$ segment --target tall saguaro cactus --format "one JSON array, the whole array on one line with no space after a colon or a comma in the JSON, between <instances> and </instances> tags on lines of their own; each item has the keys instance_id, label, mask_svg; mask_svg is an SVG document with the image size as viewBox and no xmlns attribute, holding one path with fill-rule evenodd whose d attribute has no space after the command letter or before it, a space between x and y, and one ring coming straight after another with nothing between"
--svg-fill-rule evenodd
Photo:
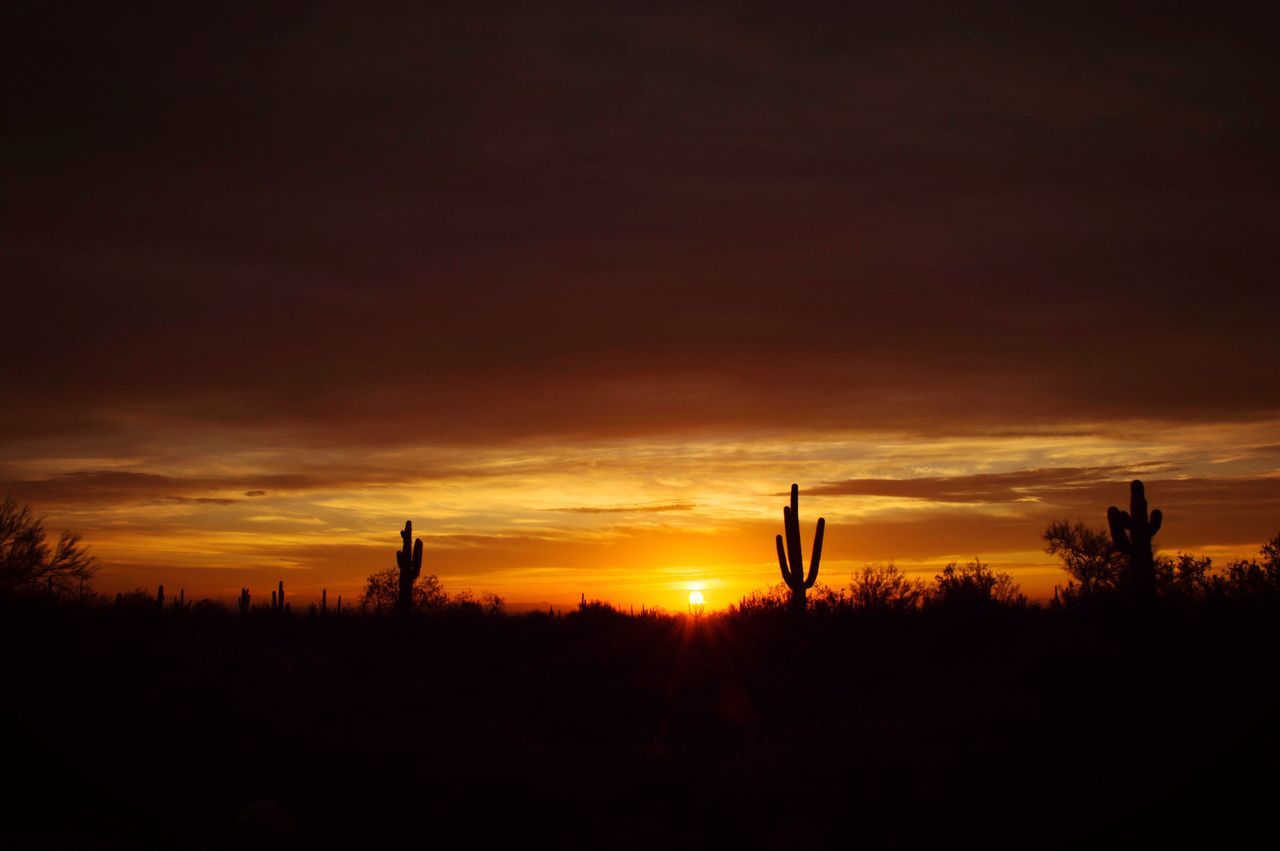
<instances>
[{"instance_id":1,"label":"tall saguaro cactus","mask_svg":"<svg viewBox=\"0 0 1280 851\"><path fill-rule=\"evenodd\" d=\"M777 554L783 579L791 591L790 608L793 612L804 612L806 608L806 590L814 585L818 574L825 528L825 518L818 518L813 551L807 577L804 568L798 513L798 483L791 486L790 504L783 509L785 538L782 534L776 537Z\"/></svg>"},{"instance_id":2,"label":"tall saguaro cactus","mask_svg":"<svg viewBox=\"0 0 1280 851\"><path fill-rule=\"evenodd\" d=\"M1142 480L1133 480L1130 486L1130 508L1127 513L1112 505L1106 513L1115 550L1126 555L1129 562L1128 581L1129 589L1134 596L1141 599L1153 598L1155 594L1155 578L1152 539L1161 527L1163 517L1161 511L1157 509L1149 513Z\"/></svg>"},{"instance_id":3,"label":"tall saguaro cactus","mask_svg":"<svg viewBox=\"0 0 1280 851\"><path fill-rule=\"evenodd\" d=\"M398 614L408 614L412 609L413 586L420 574L423 558L423 545L421 539L414 542L411 549L412 531L411 521L406 521L405 528L400 532L403 543L402 550L396 553L397 564L399 571L399 591L396 607Z\"/></svg>"}]
</instances>

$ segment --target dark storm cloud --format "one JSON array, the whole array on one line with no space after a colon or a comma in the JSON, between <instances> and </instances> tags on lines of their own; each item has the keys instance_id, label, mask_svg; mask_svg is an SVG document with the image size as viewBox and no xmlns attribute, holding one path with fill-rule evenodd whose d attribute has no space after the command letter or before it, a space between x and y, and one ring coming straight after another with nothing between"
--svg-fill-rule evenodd
<instances>
[{"instance_id":1,"label":"dark storm cloud","mask_svg":"<svg viewBox=\"0 0 1280 851\"><path fill-rule=\"evenodd\" d=\"M1184 17L1165 5L1040 10L1018 5L838 4L820 13L756 4L616 12L568 4L522 12L430 4L412 11L330 5L123 9L6 4L6 162L0 214L5 301L0 330L4 388L0 439L123 428L126 445L142 425L283 431L312 444L492 440L539 434L635 434L696 428L901 427L941 431L1137 417L1194 420L1247 417L1274 409L1276 260L1275 59L1264 27L1230 5Z\"/></svg>"}]
</instances>

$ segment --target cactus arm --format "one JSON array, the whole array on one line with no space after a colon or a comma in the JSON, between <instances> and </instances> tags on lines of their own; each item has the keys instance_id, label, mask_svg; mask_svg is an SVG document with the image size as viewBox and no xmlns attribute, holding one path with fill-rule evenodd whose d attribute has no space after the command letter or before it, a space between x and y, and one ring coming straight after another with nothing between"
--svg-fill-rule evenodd
<instances>
[{"instance_id":1,"label":"cactus arm","mask_svg":"<svg viewBox=\"0 0 1280 851\"><path fill-rule=\"evenodd\" d=\"M1163 515L1161 509L1157 509L1152 511L1150 516L1149 535L1153 536L1158 532L1162 525Z\"/></svg>"},{"instance_id":2,"label":"cactus arm","mask_svg":"<svg viewBox=\"0 0 1280 851\"><path fill-rule=\"evenodd\" d=\"M420 538L415 543L413 551L412 562L410 572L411 577L416 581L420 575L423 559L423 545Z\"/></svg>"},{"instance_id":3,"label":"cactus arm","mask_svg":"<svg viewBox=\"0 0 1280 851\"><path fill-rule=\"evenodd\" d=\"M1119 552L1127 554L1131 551L1129 540L1126 531L1129 525L1129 517L1127 513L1120 510L1113 505L1106 511L1114 548Z\"/></svg>"},{"instance_id":4,"label":"cactus arm","mask_svg":"<svg viewBox=\"0 0 1280 851\"><path fill-rule=\"evenodd\" d=\"M776 539L777 555L783 579L785 583L789 586L791 585L791 579L784 546L783 535L777 535Z\"/></svg>"},{"instance_id":5,"label":"cactus arm","mask_svg":"<svg viewBox=\"0 0 1280 851\"><path fill-rule=\"evenodd\" d=\"M825 518L819 518L817 525L815 536L814 545L809 572L805 582L805 587L810 588L814 586L818 572L824 538L825 524Z\"/></svg>"},{"instance_id":6,"label":"cactus arm","mask_svg":"<svg viewBox=\"0 0 1280 851\"><path fill-rule=\"evenodd\" d=\"M797 514L788 507L784 507L784 525L790 573L799 581L804 574Z\"/></svg>"}]
</instances>

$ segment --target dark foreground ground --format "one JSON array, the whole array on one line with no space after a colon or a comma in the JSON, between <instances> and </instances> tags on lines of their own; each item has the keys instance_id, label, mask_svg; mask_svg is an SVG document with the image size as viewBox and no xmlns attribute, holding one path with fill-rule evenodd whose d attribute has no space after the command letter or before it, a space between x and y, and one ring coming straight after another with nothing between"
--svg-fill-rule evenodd
<instances>
[{"instance_id":1,"label":"dark foreground ground","mask_svg":"<svg viewBox=\"0 0 1280 851\"><path fill-rule=\"evenodd\" d=\"M1275 827L1280 728L1276 687L1280 618L1263 609L1134 614L1049 612L935 613L895 619L750 617L648 620L607 615L427 618L403 625L388 618L316 618L64 609L2 612L4 775L16 788L3 796L0 844L9 847L488 847L505 844L608 848L917 846L974 837L995 844L1066 847L1154 838L1224 847Z\"/></svg>"}]
</instances>

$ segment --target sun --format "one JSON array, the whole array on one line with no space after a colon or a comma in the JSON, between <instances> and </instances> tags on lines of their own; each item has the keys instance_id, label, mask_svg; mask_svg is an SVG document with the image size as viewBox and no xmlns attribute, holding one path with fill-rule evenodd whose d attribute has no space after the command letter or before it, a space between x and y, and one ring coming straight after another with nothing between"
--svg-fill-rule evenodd
<instances>
[{"instance_id":1,"label":"sun","mask_svg":"<svg viewBox=\"0 0 1280 851\"><path fill-rule=\"evenodd\" d=\"M705 598L701 591L695 590L689 594L688 600L690 612L695 615L702 614L705 608Z\"/></svg>"}]
</instances>

